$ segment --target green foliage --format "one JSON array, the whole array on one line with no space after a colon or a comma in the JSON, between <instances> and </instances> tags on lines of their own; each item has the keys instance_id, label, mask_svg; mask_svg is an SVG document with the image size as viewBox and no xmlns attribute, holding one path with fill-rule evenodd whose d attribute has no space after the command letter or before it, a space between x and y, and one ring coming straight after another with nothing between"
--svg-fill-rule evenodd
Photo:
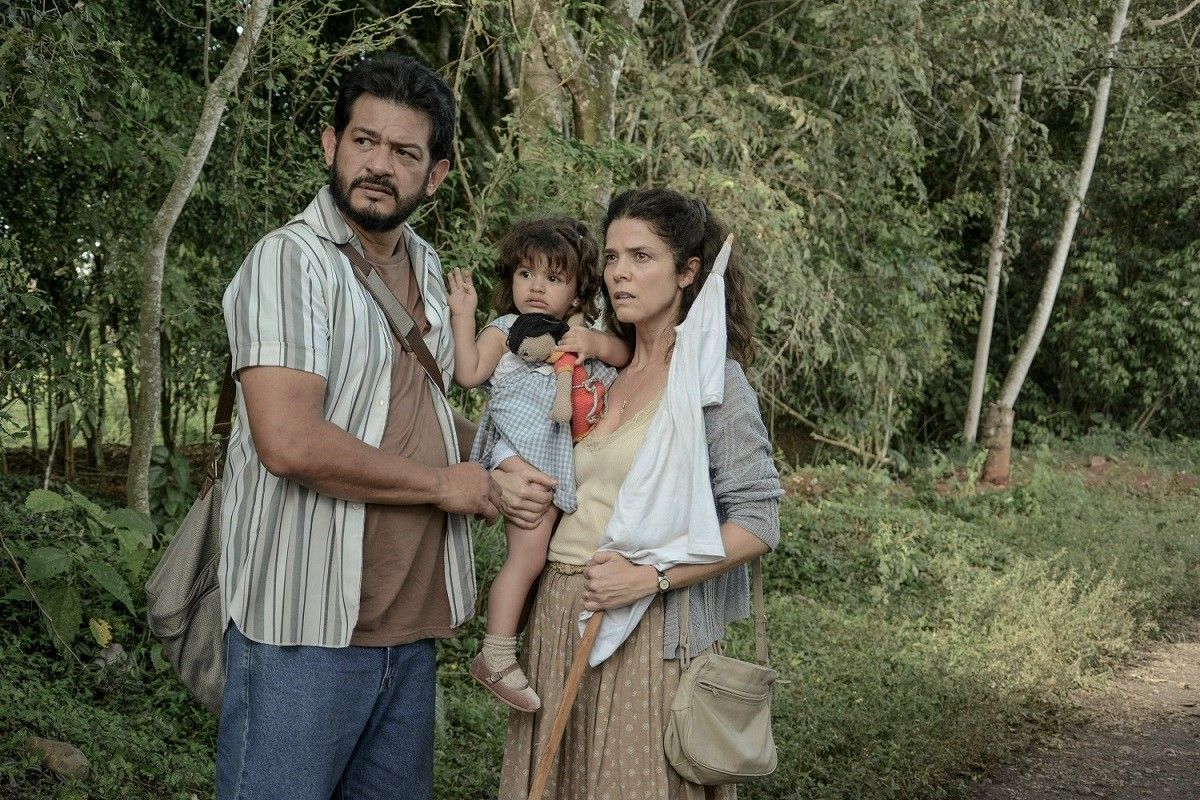
<instances>
[{"instance_id":1,"label":"green foliage","mask_svg":"<svg viewBox=\"0 0 1200 800\"><path fill-rule=\"evenodd\" d=\"M12 507L0 505L6 523L27 534L9 545L22 568L19 575L10 563L0 570L0 590L8 592L0 598L0 603L40 604L48 639L63 652L69 651L82 630L85 610L94 619L115 620L120 616L123 629L142 615L141 601L135 602L131 586L141 586L148 575L147 565L157 528L148 517L128 509L107 510L68 486L63 493L36 488L24 500L24 512Z\"/></svg>"},{"instance_id":2,"label":"green foliage","mask_svg":"<svg viewBox=\"0 0 1200 800\"><path fill-rule=\"evenodd\" d=\"M1112 433L1054 447L1018 461L1014 489L979 493L970 479L975 452L935 454L913 466L912 479L901 482L862 468L836 465L787 474L781 545L765 562L773 665L781 672L774 703L780 770L771 779L741 789L746 798L969 797L972 778L1070 717L1070 691L1099 682L1148 635L1180 625L1200 608L1200 484L1191 473L1199 455L1195 441L1140 440ZM141 613L130 613L117 575L140 612L147 562L136 579L123 566L117 533L145 538L155 533L146 518L98 503L68 490L42 493L32 479L0 479L0 530L47 609L70 625L76 596L79 629L87 619L93 642L78 634L71 645L86 663L104 642L106 623L129 655L128 668L92 665L83 670L60 656L9 564L0 569L0 607L15 634L0 647L0 706L9 711L0 728L0 780L17 784L26 798L55 798L62 789L20 752L27 732L64 739L81 746L95 770L87 790L99 796L142 798L211 793L215 721L191 701L155 653ZM435 779L439 796L486 797L494 794L502 757L506 714L469 679L465 670L483 635L478 617L439 647L439 716ZM495 526L475 530L481 597L504 558L502 534ZM745 658L753 653L753 629L744 621L734 626L729 649ZM1098 482L1089 464L1096 455L1107 464Z\"/></svg>"},{"instance_id":3,"label":"green foliage","mask_svg":"<svg viewBox=\"0 0 1200 800\"><path fill-rule=\"evenodd\" d=\"M152 449L149 479L151 510L154 517L162 521L165 536L172 536L195 500L198 492L191 479L192 466L188 459L178 452L171 452L161 445ZM121 510L130 514L137 513L127 509Z\"/></svg>"},{"instance_id":4,"label":"green foliage","mask_svg":"<svg viewBox=\"0 0 1200 800\"><path fill-rule=\"evenodd\" d=\"M607 10L592 3L560 3L562 33L576 37L584 61L626 49L615 96L615 135L585 142L579 127L599 113L559 91L560 121L542 117L519 85L530 42L506 3L355 4L337 0L278 1L169 245L164 283L162 442L172 453L198 438L208 421L226 346L218 298L253 241L300 210L325 177L317 145L340 75L363 54L388 47L416 53L442 71L460 94L463 109L453 174L414 221L451 267L473 268L486 306L493 287L494 244L515 218L554 210L596 221L608 189L635 184L669 185L704 196L736 233L754 283L761 357L750 374L769 414L865 450L865 463L957 437L973 352L1008 78L1015 69L1026 75L1015 157L1010 250L993 348L990 392L1015 349L1036 298L1080 150L1106 23L1091 4L1007 0L789 3L783 0L735 6L727 19L703 3L682 19L673 4L646 4L637 31L624 31ZM0 407L13 442L45 444L54 419L69 419L88 440L125 438L121 406L134 406L138 269L146 228L172 176L205 89L232 47L243 7L228 0L202 5L173 1L154 4L17 4L5 11L0 53L0 156L7 160L0 225ZM1016 435L1020 444L1111 424L1167 433L1188 431L1200 379L1190 347L1199 332L1197 180L1188 155L1196 150L1197 83L1188 77L1192 50L1184 27L1132 27L1122 48L1109 128L1052 324L1023 394ZM127 388L123 405L103 393L113 378ZM1174 9L1157 0L1144 10L1150 17Z\"/></svg>"}]
</instances>

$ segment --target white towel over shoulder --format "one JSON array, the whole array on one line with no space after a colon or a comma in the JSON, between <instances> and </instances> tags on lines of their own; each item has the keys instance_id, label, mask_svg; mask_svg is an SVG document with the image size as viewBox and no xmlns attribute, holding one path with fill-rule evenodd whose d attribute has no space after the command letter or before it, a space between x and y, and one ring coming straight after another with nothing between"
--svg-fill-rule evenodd
<instances>
[{"instance_id":1,"label":"white towel over shoulder","mask_svg":"<svg viewBox=\"0 0 1200 800\"><path fill-rule=\"evenodd\" d=\"M664 569L683 563L710 563L725 558L711 483L703 407L722 403L727 343L724 275L731 249L731 237L725 243L686 318L677 328L665 393L619 492L599 550L615 550L636 564L652 564ZM652 601L653 595L628 606L607 610L588 662L594 667L608 658L630 635ZM592 612L583 612L579 622L581 631Z\"/></svg>"}]
</instances>

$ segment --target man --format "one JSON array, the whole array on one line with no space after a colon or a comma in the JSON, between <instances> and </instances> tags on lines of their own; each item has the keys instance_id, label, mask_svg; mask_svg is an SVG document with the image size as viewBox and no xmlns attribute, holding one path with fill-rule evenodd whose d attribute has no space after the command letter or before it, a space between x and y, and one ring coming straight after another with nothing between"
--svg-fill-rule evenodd
<instances>
[{"instance_id":1,"label":"man","mask_svg":"<svg viewBox=\"0 0 1200 800\"><path fill-rule=\"evenodd\" d=\"M506 492L478 465L458 462L460 452L450 407L414 355L403 351L376 302L364 289L338 245L349 244L359 250L410 314L447 382L454 366L445 283L436 253L404 222L438 187L449 172L456 106L445 82L412 58L388 54L361 62L345 77L322 143L330 180L299 218L260 240L225 293L224 308L238 390L238 424L231 438L224 483L221 582L225 612L227 677L218 739L217 796L223 800L431 797L435 669L433 640L448 636L473 613L475 586L467 514L493 521L501 510L531 527L549 504L551 481L536 471L504 480Z\"/></svg>"}]
</instances>

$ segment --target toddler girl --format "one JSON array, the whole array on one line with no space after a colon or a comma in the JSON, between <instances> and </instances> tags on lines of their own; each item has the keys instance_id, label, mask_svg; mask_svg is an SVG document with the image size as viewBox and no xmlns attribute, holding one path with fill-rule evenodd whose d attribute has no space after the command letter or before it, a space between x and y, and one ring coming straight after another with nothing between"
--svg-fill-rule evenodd
<instances>
[{"instance_id":1,"label":"toddler girl","mask_svg":"<svg viewBox=\"0 0 1200 800\"><path fill-rule=\"evenodd\" d=\"M472 449L472 459L490 469L520 458L557 480L553 504L533 531L516 528L506 520L507 557L489 592L485 642L470 668L471 675L508 706L531 713L541 706L516 660L516 634L528 592L545 565L548 543L560 511L571 514L576 507L571 424L551 421L550 412L557 384L553 364L528 364L508 348L509 333L519 314L546 314L558 320L592 318L600 281L597 243L584 224L562 216L519 221L501 243L495 308L499 315L476 336L475 315L478 300L469 272L454 269L449 273L451 323L455 344L455 381L465 388L485 385L491 396ZM629 362L630 350L618 337L573 324L558 342L557 351L575 353L580 364L590 357L619 368ZM583 365L606 385L616 372L593 360Z\"/></svg>"}]
</instances>

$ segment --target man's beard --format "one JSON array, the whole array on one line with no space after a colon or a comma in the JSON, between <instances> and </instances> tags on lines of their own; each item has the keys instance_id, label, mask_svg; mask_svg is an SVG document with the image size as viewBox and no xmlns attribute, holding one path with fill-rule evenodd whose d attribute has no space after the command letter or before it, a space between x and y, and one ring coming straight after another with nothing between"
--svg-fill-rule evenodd
<instances>
[{"instance_id":1,"label":"man's beard","mask_svg":"<svg viewBox=\"0 0 1200 800\"><path fill-rule=\"evenodd\" d=\"M343 216L363 230L373 232L391 231L397 228L406 221L425 199L423 188L427 184L431 169L427 172L421 187L408 196L401 196L396 186L389 178L365 176L357 178L345 185L343 179L338 170L336 156L329 169L329 184L335 204ZM384 214L368 209L355 208L350 201L350 193L359 186L365 186L390 193L395 201L395 210L388 214Z\"/></svg>"}]
</instances>

